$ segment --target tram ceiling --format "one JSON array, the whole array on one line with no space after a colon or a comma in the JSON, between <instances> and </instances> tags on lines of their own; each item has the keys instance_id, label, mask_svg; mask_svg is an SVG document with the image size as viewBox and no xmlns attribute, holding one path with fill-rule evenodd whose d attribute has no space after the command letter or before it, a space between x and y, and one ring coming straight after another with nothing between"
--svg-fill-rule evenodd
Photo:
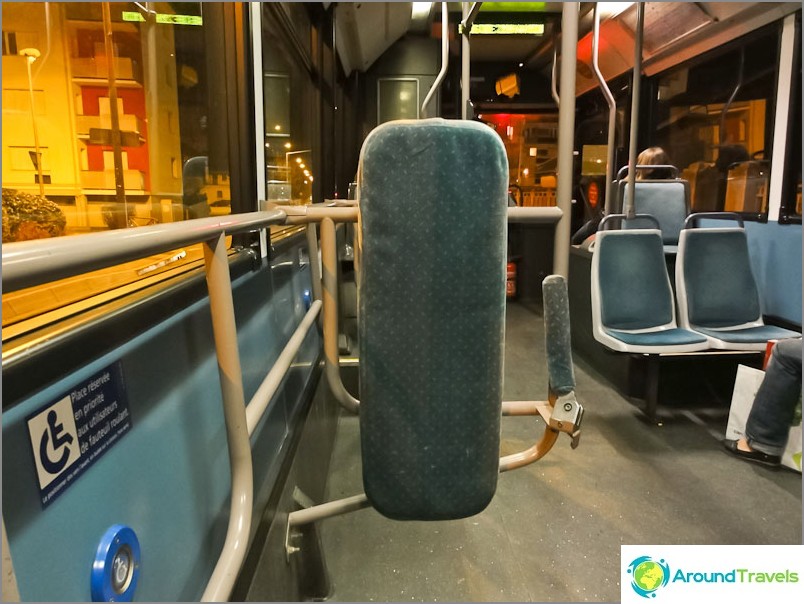
<instances>
[{"instance_id":1,"label":"tram ceiling","mask_svg":"<svg viewBox=\"0 0 804 604\"><path fill-rule=\"evenodd\" d=\"M647 75L652 75L799 10L800 2L646 2L643 47L643 69ZM338 52L347 74L354 69L364 71L397 40L407 34L440 37L440 12L432 2L430 10L411 15L414 3L386 2L379 3L339 2L336 6L336 19ZM506 63L542 73L546 78L550 77L554 48L559 47L563 2L483 2L474 23L538 23L544 25L542 34L472 35L471 62ZM595 5L601 10L599 66L604 77L611 80L633 67L637 4L625 2L605 3L582 2L579 13L576 91L580 95L598 85L591 69L591 42ZM461 19L461 2L450 2L450 20L456 28ZM459 52L457 44L453 44L453 53Z\"/></svg>"}]
</instances>

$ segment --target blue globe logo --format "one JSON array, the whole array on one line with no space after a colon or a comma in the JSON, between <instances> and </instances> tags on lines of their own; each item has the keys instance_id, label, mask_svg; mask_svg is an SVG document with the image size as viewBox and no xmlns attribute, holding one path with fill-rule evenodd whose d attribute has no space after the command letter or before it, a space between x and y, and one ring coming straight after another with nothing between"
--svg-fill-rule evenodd
<instances>
[{"instance_id":1,"label":"blue globe logo","mask_svg":"<svg viewBox=\"0 0 804 604\"><path fill-rule=\"evenodd\" d=\"M670 572L669 567L663 559L657 561L648 556L642 556L635 559L629 564L627 572L631 575L631 585L634 591L639 595L646 598L652 597L656 597L656 591L668 583L670 576Z\"/></svg>"}]
</instances>

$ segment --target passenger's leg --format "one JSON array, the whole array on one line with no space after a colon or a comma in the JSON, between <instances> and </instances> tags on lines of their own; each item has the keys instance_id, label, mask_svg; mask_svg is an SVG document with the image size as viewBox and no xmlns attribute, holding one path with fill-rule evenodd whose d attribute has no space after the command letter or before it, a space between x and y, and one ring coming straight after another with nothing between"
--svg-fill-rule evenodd
<instances>
[{"instance_id":1,"label":"passenger's leg","mask_svg":"<svg viewBox=\"0 0 804 604\"><path fill-rule=\"evenodd\" d=\"M780 340L775 346L763 380L758 391L746 425L746 441L751 450L756 450L771 455L781 455L785 447L796 404L801 393L802 349L802 339Z\"/></svg>"}]
</instances>

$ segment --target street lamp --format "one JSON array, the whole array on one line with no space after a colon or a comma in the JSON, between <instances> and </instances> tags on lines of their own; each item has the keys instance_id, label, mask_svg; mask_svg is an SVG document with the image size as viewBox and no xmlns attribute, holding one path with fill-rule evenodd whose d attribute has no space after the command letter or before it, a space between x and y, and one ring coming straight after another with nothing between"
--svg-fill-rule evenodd
<instances>
[{"instance_id":1,"label":"street lamp","mask_svg":"<svg viewBox=\"0 0 804 604\"><path fill-rule=\"evenodd\" d=\"M285 153L285 168L287 172L289 178L289 156L297 154L307 153L311 152L310 148L305 150L291 151Z\"/></svg>"},{"instance_id":2,"label":"street lamp","mask_svg":"<svg viewBox=\"0 0 804 604\"><path fill-rule=\"evenodd\" d=\"M42 167L42 156L40 150L37 124L35 115L34 94L33 90L31 66L40 56L40 51L35 48L24 48L19 51L19 55L25 57L26 61L27 73L29 88L30 104L32 119L36 160L34 162L37 169L40 196L44 197L44 183Z\"/></svg>"}]
</instances>

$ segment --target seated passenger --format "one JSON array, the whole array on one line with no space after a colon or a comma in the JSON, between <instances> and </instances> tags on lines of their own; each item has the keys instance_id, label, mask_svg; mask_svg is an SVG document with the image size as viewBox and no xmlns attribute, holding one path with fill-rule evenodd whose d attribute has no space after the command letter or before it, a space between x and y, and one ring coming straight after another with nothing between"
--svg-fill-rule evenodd
<instances>
[{"instance_id":1,"label":"seated passenger","mask_svg":"<svg viewBox=\"0 0 804 604\"><path fill-rule=\"evenodd\" d=\"M672 164L668 155L661 147L649 147L641 152L638 156L636 162L637 166L644 166L655 165L668 166ZM646 170L637 170L636 176L636 180L667 179L673 178L673 171L669 168L657 168Z\"/></svg>"},{"instance_id":2,"label":"seated passenger","mask_svg":"<svg viewBox=\"0 0 804 604\"><path fill-rule=\"evenodd\" d=\"M655 165L667 166L672 165L668 154L660 147L649 147L642 151L638 156L636 162L636 166L646 166ZM584 242L593 238L603 217L603 213L598 213L578 229L571 237L571 244L576 245L583 244ZM636 170L636 180L667 179L673 178L673 170L670 168L654 168L656 169Z\"/></svg>"},{"instance_id":3,"label":"seated passenger","mask_svg":"<svg viewBox=\"0 0 804 604\"><path fill-rule=\"evenodd\" d=\"M774 345L764 378L758 390L745 427L745 437L737 440L724 440L725 449L740 459L778 468L786 444L795 409L801 394L802 372L802 338L790 338L778 342Z\"/></svg>"}]
</instances>

